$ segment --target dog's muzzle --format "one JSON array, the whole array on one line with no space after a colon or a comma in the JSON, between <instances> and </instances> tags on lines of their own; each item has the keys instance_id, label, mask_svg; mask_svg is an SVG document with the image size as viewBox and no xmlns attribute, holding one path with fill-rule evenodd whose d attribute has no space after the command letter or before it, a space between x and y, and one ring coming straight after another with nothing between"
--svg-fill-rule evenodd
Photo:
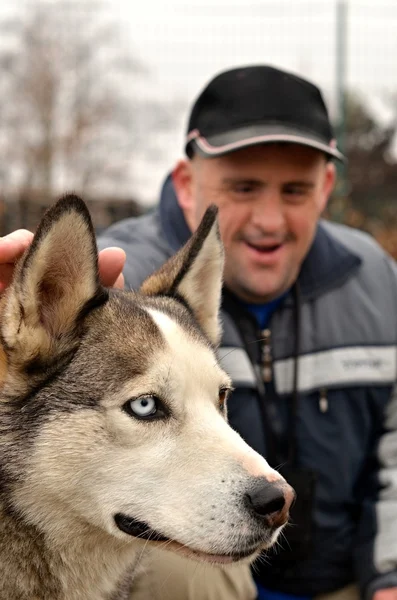
<instances>
[{"instance_id":1,"label":"dog's muzzle","mask_svg":"<svg viewBox=\"0 0 397 600\"><path fill-rule=\"evenodd\" d=\"M179 545L179 542L170 539L151 528L150 526L143 522L131 517L118 513L114 518L116 524L119 529L125 533L131 536L152 541L163 542L169 542L173 541ZM258 541L253 546L248 548L243 551L229 554L224 556L227 562L235 562L251 556L256 551L258 546ZM190 549L189 550L193 556L201 557L205 556L209 558L213 557L214 562L217 562L223 556L200 552Z\"/></svg>"},{"instance_id":2,"label":"dog's muzzle","mask_svg":"<svg viewBox=\"0 0 397 600\"><path fill-rule=\"evenodd\" d=\"M133 537L154 542L169 542L189 552L191 556L211 562L235 562L251 556L273 543L273 534L288 521L290 507L295 497L293 489L282 479L278 482L270 482L265 478L255 478L246 492L240 499L240 505L243 510L241 514L246 515L247 523L250 523L251 534L246 536L238 545L231 544L230 552L223 554L214 554L197 550L168 537L151 527L146 523L128 515L121 513L114 514L114 521L120 531Z\"/></svg>"}]
</instances>

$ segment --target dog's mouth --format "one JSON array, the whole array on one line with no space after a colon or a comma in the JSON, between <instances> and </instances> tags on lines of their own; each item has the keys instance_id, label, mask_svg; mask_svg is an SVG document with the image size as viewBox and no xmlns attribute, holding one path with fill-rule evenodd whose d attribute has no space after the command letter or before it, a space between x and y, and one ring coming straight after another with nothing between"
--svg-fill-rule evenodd
<instances>
[{"instance_id":1,"label":"dog's mouth","mask_svg":"<svg viewBox=\"0 0 397 600\"><path fill-rule=\"evenodd\" d=\"M143 539L154 541L167 542L171 540L153 529L149 527L149 525L144 522L128 516L119 513L115 515L114 519L117 526L120 530L129 535Z\"/></svg>"},{"instance_id":2,"label":"dog's mouth","mask_svg":"<svg viewBox=\"0 0 397 600\"><path fill-rule=\"evenodd\" d=\"M170 539L152 528L146 523L120 513L117 513L114 518L117 527L123 532L131 536L153 542L162 542L167 543L167 548L181 550L184 554L189 555L194 558L213 563L220 563L224 564L236 562L252 556L259 550L258 546L252 547L240 552L224 554L213 554L195 550L175 540Z\"/></svg>"}]
</instances>

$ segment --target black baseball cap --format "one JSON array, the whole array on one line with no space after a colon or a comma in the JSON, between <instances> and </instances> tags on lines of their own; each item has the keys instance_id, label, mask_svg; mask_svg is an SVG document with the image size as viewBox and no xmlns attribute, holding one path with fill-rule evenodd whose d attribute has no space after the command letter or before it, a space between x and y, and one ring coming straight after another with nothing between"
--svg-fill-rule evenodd
<instances>
[{"instance_id":1,"label":"black baseball cap","mask_svg":"<svg viewBox=\"0 0 397 600\"><path fill-rule=\"evenodd\" d=\"M336 159L344 160L342 153L337 149L336 142L324 100L320 91L314 84L297 76L269 66L259 65L232 69L221 73L211 80L198 97L193 106L188 125L185 150L190 158L196 153L206 157L216 157L249 146L279 142L294 143L315 148Z\"/></svg>"}]
</instances>

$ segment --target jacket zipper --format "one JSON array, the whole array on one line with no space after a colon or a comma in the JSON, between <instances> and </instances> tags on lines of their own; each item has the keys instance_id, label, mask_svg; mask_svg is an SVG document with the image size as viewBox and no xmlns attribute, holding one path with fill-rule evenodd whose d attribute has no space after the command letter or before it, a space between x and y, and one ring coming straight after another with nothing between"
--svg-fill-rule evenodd
<instances>
[{"instance_id":1,"label":"jacket zipper","mask_svg":"<svg viewBox=\"0 0 397 600\"><path fill-rule=\"evenodd\" d=\"M270 383L273 379L273 361L271 339L271 330L267 328L261 331L262 347L262 375L264 383ZM321 387L319 397L319 409L322 414L328 412L328 404L327 389Z\"/></svg>"},{"instance_id":2,"label":"jacket zipper","mask_svg":"<svg viewBox=\"0 0 397 600\"><path fill-rule=\"evenodd\" d=\"M273 362L271 340L271 330L267 328L261 331L262 343L262 375L264 383L271 383L273 376Z\"/></svg>"},{"instance_id":3,"label":"jacket zipper","mask_svg":"<svg viewBox=\"0 0 397 600\"><path fill-rule=\"evenodd\" d=\"M328 405L327 390L326 388L322 388L320 389L319 406L320 412L325 413L328 411Z\"/></svg>"}]
</instances>

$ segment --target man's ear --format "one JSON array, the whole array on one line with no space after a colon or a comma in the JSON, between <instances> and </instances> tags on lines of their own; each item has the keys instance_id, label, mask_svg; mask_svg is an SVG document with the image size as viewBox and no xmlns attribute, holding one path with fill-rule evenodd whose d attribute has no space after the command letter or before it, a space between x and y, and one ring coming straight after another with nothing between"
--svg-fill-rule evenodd
<instances>
[{"instance_id":1,"label":"man's ear","mask_svg":"<svg viewBox=\"0 0 397 600\"><path fill-rule=\"evenodd\" d=\"M193 205L192 201L193 193L192 164L190 160L184 159L178 162L172 172L172 179L178 202L185 215L189 225L189 215L193 209Z\"/></svg>"},{"instance_id":2,"label":"man's ear","mask_svg":"<svg viewBox=\"0 0 397 600\"><path fill-rule=\"evenodd\" d=\"M325 168L325 172L324 176L323 187L320 201L321 203L320 208L320 214L326 209L329 199L333 191L335 185L336 179L336 168L334 162L328 161Z\"/></svg>"},{"instance_id":3,"label":"man's ear","mask_svg":"<svg viewBox=\"0 0 397 600\"><path fill-rule=\"evenodd\" d=\"M107 293L99 283L96 240L90 216L83 200L71 195L63 198L46 212L40 224L30 247L19 262L12 282L4 298L2 306L1 332L6 350L15 354L22 363L40 359L47 359L57 353L66 351L75 340L79 323L84 315L94 306L106 301Z\"/></svg>"},{"instance_id":4,"label":"man's ear","mask_svg":"<svg viewBox=\"0 0 397 600\"><path fill-rule=\"evenodd\" d=\"M219 314L220 308L224 259L223 246L220 237L217 216L218 209L214 206L210 206L207 210L196 232L182 249L146 280L141 287L140 292L148 296L164 295L182 299L189 306L202 329L213 345L217 345L221 334L221 330Z\"/></svg>"}]
</instances>

